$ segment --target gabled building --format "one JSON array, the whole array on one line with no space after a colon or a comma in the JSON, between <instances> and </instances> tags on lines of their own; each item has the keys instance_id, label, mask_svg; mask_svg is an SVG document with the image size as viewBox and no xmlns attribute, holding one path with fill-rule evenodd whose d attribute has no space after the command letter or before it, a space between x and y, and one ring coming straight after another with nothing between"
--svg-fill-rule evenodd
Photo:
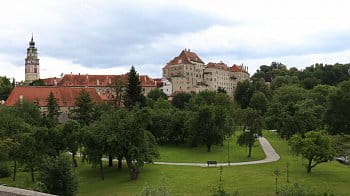
<instances>
[{"instance_id":1,"label":"gabled building","mask_svg":"<svg viewBox=\"0 0 350 196\"><path fill-rule=\"evenodd\" d=\"M42 87L34 86L23 86L19 87L15 87L6 101L4 105L9 107L13 106L19 102L24 101L28 101L33 103L37 105L43 113L47 112L47 99L50 93L52 92L56 98L60 107L60 112L59 121L64 122L68 119L68 115L71 110L75 108L75 103L77 98L82 90L88 92L91 98L94 103L101 103L103 101L94 88L78 88L60 87L56 87L40 86Z\"/></svg>"},{"instance_id":2,"label":"gabled building","mask_svg":"<svg viewBox=\"0 0 350 196\"><path fill-rule=\"evenodd\" d=\"M171 82L173 92L192 92L197 93L204 90L211 90L215 91L221 88L225 89L228 95L232 97L238 82L242 80L249 79L248 67L233 65L232 67L228 67L224 62L215 63L211 62L206 65L197 54L185 48L178 56L174 58L166 64L163 68L163 77Z\"/></svg>"}]
</instances>

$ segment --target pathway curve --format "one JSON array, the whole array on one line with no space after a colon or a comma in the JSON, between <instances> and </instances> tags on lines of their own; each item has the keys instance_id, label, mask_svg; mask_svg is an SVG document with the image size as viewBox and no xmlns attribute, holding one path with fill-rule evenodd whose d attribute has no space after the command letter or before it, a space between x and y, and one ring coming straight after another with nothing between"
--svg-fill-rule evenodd
<instances>
[{"instance_id":1,"label":"pathway curve","mask_svg":"<svg viewBox=\"0 0 350 196\"><path fill-rule=\"evenodd\" d=\"M212 165L209 167L222 166L231 166L248 165L259 164L268 163L276 161L280 159L280 156L279 156L271 145L266 138L262 137L258 137L260 138L258 139L265 154L265 159L254 161L243 162L227 163L219 163L216 165ZM154 162L154 164L162 165L166 165L185 166L192 166L207 167L209 166L205 163L184 163L166 162Z\"/></svg>"}]
</instances>

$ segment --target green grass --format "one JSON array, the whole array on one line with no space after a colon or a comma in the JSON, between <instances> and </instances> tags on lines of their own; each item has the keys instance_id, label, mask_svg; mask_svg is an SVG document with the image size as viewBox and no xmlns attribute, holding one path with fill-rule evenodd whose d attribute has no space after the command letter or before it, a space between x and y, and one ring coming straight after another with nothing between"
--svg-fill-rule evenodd
<instances>
[{"instance_id":1,"label":"green grass","mask_svg":"<svg viewBox=\"0 0 350 196\"><path fill-rule=\"evenodd\" d=\"M218 145L213 145L211 148L211 152L207 152L206 146L192 147L187 146L189 145L178 145L180 146L172 145L163 145L159 146L160 158L156 161L175 162L183 162L187 163L191 162L196 163L204 163L209 160L214 160L220 162L218 163L228 162L228 150L230 153L230 162L238 162L258 160L264 159L265 155L261 147L259 142L256 142L252 150L252 154L251 158L247 158L248 152L248 148L244 147L239 147L236 143L238 133L236 136L232 136L228 145L228 140L224 141L224 146ZM230 149L227 148L229 144Z\"/></svg>"},{"instance_id":2,"label":"green grass","mask_svg":"<svg viewBox=\"0 0 350 196\"><path fill-rule=\"evenodd\" d=\"M300 182L319 191L324 190L332 190L337 195L350 195L350 167L335 162L323 163L313 169L311 174L307 174L305 168L301 164L301 158L293 156L290 150L287 142L279 138L276 133L264 132L264 136L269 140L281 157L281 160L271 163L256 165L224 167L223 172L223 180L224 186L227 191L239 190L240 195L274 195L274 182L273 170L280 169L282 173L279 179L280 184L286 185L285 169L286 163L290 162L290 179L291 183ZM219 172L218 168L207 168L184 166L146 165L141 171L139 180L135 181L129 181L129 176L126 169L120 171L115 168L105 168L105 181L100 180L99 172L97 168L93 168L86 164L80 164L78 171L80 184L79 195L134 195L140 192L146 183L154 186L158 186L165 183L173 195L210 195L213 188L216 187L219 181ZM26 178L30 174L24 173L19 173L17 185L20 185ZM5 183L10 185L14 185L10 178L0 179L0 183ZM166 177L166 182L161 182L161 176ZM31 186L23 183L24 187Z\"/></svg>"}]
</instances>

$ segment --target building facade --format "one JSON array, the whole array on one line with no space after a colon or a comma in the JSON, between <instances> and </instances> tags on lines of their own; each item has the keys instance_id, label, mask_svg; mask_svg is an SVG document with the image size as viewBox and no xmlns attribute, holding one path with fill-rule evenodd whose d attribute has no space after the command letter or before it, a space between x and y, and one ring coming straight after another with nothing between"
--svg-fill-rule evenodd
<instances>
[{"instance_id":1,"label":"building facade","mask_svg":"<svg viewBox=\"0 0 350 196\"><path fill-rule=\"evenodd\" d=\"M248 68L241 65L234 65L230 67L223 62L215 63L211 62L206 65L197 54L186 49L185 48L178 56L174 58L166 64L163 68L163 78L171 81L173 93L180 92L190 92L197 93L204 90L211 90L215 91L220 88L224 89L229 96L233 97L234 92L238 82L249 78Z\"/></svg>"},{"instance_id":2,"label":"building facade","mask_svg":"<svg viewBox=\"0 0 350 196\"><path fill-rule=\"evenodd\" d=\"M40 79L39 59L38 56L37 47L36 49L35 44L35 43L32 36L30 43L29 41L29 46L27 49L27 56L25 59L25 83L28 84L36 80Z\"/></svg>"},{"instance_id":3,"label":"building facade","mask_svg":"<svg viewBox=\"0 0 350 196\"><path fill-rule=\"evenodd\" d=\"M47 99L50 93L52 92L57 100L58 105L60 108L59 122L66 122L69 118L69 114L71 110L75 108L75 103L77 98L80 94L83 89L90 95L92 102L97 103L101 103L103 101L94 88L78 88L60 87L38 86L20 86L14 88L5 103L5 106L11 107L20 102L25 101L32 102L40 108L41 112L45 114L47 111Z\"/></svg>"}]
</instances>

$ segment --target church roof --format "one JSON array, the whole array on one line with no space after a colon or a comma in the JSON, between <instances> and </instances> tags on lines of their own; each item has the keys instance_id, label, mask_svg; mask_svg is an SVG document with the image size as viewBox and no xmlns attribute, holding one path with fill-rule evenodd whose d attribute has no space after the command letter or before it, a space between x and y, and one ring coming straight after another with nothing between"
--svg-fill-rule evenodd
<instances>
[{"instance_id":1,"label":"church roof","mask_svg":"<svg viewBox=\"0 0 350 196\"><path fill-rule=\"evenodd\" d=\"M193 64L193 62L204 63L196 53L192 52L189 50L188 49L184 49L178 56L174 58L170 61L168 62L164 68L166 68L172 65L181 64Z\"/></svg>"},{"instance_id":2,"label":"church roof","mask_svg":"<svg viewBox=\"0 0 350 196\"><path fill-rule=\"evenodd\" d=\"M56 87L48 87L40 86L42 87L32 86L21 86L19 87L15 87L5 103L6 106L14 106L18 101L22 99L26 101L30 101L36 104L40 107L44 107L48 104L46 100L51 92L54 94L58 101L58 105L61 107L71 107L75 106L75 102L80 93L84 89L89 93L91 98L94 103L99 103L103 101L94 88L78 88Z\"/></svg>"}]
</instances>

